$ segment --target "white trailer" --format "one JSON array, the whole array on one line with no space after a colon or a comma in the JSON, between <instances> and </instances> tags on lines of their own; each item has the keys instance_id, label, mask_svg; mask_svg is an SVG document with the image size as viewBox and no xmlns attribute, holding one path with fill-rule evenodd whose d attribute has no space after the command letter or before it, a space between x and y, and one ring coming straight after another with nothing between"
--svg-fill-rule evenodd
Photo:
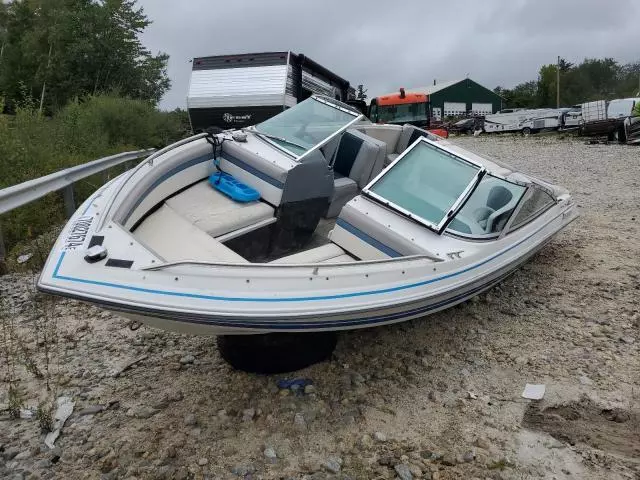
<instances>
[{"instance_id":1,"label":"white trailer","mask_svg":"<svg viewBox=\"0 0 640 480\"><path fill-rule=\"evenodd\" d=\"M189 116L194 133L213 127L225 129L240 128L258 123L277 114L314 94L320 94L345 102L355 97L355 91L349 82L302 54L287 51L249 54L224 55L194 58L187 102Z\"/></svg>"},{"instance_id":2,"label":"white trailer","mask_svg":"<svg viewBox=\"0 0 640 480\"><path fill-rule=\"evenodd\" d=\"M579 128L583 122L582 109L582 105L578 104L573 106L565 112L561 128L564 130L570 130Z\"/></svg>"},{"instance_id":3,"label":"white trailer","mask_svg":"<svg viewBox=\"0 0 640 480\"><path fill-rule=\"evenodd\" d=\"M485 116L484 123L484 131L488 133L509 132L521 132L525 134L534 133L543 130L554 129L558 129L561 124L562 109L515 109L504 113L500 112L496 114Z\"/></svg>"}]
</instances>

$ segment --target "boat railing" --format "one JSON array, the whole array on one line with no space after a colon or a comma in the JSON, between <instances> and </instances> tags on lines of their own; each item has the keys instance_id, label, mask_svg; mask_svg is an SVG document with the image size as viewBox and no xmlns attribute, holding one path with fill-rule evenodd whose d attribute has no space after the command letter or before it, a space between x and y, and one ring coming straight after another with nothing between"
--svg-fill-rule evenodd
<instances>
[{"instance_id":1,"label":"boat railing","mask_svg":"<svg viewBox=\"0 0 640 480\"><path fill-rule=\"evenodd\" d=\"M77 209L74 196L74 183L99 173L104 173L106 182L107 169L124 164L127 169L131 168L130 162L154 154L155 149L144 149L135 151L121 153L92 161L18 184L0 190L0 215L37 200L48 194L62 190L66 215L69 219ZM4 260L6 254L2 234L2 230L0 225L0 265Z\"/></svg>"},{"instance_id":2,"label":"boat railing","mask_svg":"<svg viewBox=\"0 0 640 480\"><path fill-rule=\"evenodd\" d=\"M405 261L426 260L433 264L445 261L443 259L427 255L421 255L409 255L400 257L366 260L360 260L356 262L348 262L326 263L319 264L315 263L299 263L294 264L286 263L241 263L219 262L194 261L190 260L162 263L140 268L140 270L149 271L158 271L168 269L174 267L212 267L229 266L251 268L280 268L293 269L305 267L312 267L317 269L328 267L348 267L390 263L395 263Z\"/></svg>"}]
</instances>

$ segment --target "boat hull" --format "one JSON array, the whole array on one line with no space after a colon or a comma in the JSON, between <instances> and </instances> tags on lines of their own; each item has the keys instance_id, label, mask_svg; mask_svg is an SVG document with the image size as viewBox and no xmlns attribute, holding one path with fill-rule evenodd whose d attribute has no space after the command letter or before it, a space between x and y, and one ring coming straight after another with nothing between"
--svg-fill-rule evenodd
<instances>
[{"instance_id":1,"label":"boat hull","mask_svg":"<svg viewBox=\"0 0 640 480\"><path fill-rule=\"evenodd\" d=\"M469 275L457 287L438 294L430 295L428 290L420 300L385 307L338 313L318 313L312 316L305 315L293 316L284 314L280 317L271 315L227 316L211 312L207 314L180 311L116 302L93 300L81 295L65 295L81 300L88 300L129 320L164 330L197 335L220 335L261 334L275 332L307 332L338 331L373 327L396 323L418 318L455 306L491 288L513 273L548 243L557 230L545 237L541 237L534 247L514 257L512 261L494 270L486 270L480 275ZM562 223L562 228L572 221L577 215L573 215ZM49 293L62 294L58 291Z\"/></svg>"}]
</instances>

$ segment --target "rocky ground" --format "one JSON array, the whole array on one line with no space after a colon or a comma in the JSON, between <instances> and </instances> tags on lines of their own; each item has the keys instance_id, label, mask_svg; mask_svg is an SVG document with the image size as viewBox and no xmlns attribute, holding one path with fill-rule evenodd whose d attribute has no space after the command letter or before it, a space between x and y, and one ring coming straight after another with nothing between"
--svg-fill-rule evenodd
<instances>
[{"instance_id":1,"label":"rocky ground","mask_svg":"<svg viewBox=\"0 0 640 480\"><path fill-rule=\"evenodd\" d=\"M640 479L640 217L640 148L614 145L588 145L573 139L505 137L459 138L461 145L500 159L572 190L583 216L555 238L538 256L498 287L458 307L406 324L342 334L332 360L289 376L311 379L312 385L296 390L278 388L279 376L256 376L234 371L219 359L213 338L183 336L144 328L132 332L117 316L68 300L33 307L33 276L11 275L0 278L1 294L8 304L0 340L6 352L18 350L21 364L1 359L0 412L0 478L261 479ZM8 376L15 375L25 406L35 407L42 399L68 395L76 406L53 450L44 446L38 420L9 418ZM526 383L546 384L544 400L536 402L519 397ZM38 377L51 377L50 393ZM51 359L47 375L45 355ZM123 365L138 362L122 372Z\"/></svg>"}]
</instances>

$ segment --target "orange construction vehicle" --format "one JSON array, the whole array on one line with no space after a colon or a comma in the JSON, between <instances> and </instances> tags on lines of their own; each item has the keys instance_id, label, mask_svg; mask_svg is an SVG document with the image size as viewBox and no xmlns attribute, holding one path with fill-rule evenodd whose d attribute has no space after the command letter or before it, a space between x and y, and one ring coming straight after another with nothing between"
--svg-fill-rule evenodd
<instances>
[{"instance_id":1,"label":"orange construction vehicle","mask_svg":"<svg viewBox=\"0 0 640 480\"><path fill-rule=\"evenodd\" d=\"M369 109L369 117L371 121L375 123L398 124L410 124L419 127L424 128L437 135L447 138L448 134L447 130L442 128L431 129L431 112L429 95L420 93L406 93L404 88L400 88L399 93L384 95L372 99Z\"/></svg>"}]
</instances>

